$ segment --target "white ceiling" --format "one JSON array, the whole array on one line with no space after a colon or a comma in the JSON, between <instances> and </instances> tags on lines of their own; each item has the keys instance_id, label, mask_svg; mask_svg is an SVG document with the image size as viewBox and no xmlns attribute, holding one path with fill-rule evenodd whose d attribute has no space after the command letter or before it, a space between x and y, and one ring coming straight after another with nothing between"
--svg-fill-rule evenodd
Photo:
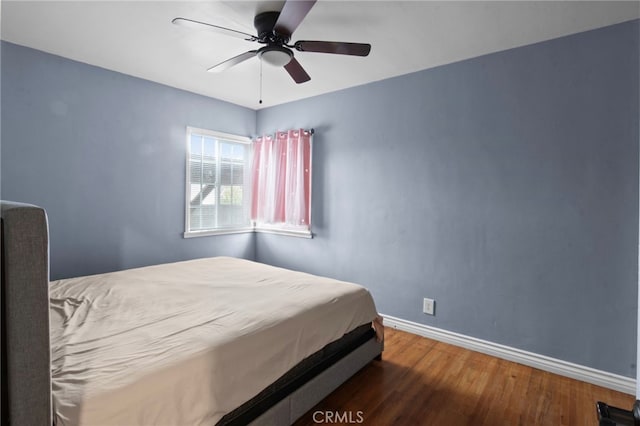
<instances>
[{"instance_id":1,"label":"white ceiling","mask_svg":"<svg viewBox=\"0 0 640 426\"><path fill-rule=\"evenodd\" d=\"M257 57L221 73L206 73L208 67L260 45L209 31L199 31L170 24L174 17L183 17L198 20L254 34L253 18L257 12L281 9L283 1L54 1L5 1L1 3L1 35L4 40L101 67L256 109L312 96L437 66L485 54L630 20L640 17L640 1L588 1L469 1L318 1L294 34L292 40L328 40L371 43L372 53L366 58L303 52L296 52L296 57L313 79L309 82L296 86L285 70L265 64L263 68L263 105L258 104L260 89L260 62Z\"/></svg>"}]
</instances>

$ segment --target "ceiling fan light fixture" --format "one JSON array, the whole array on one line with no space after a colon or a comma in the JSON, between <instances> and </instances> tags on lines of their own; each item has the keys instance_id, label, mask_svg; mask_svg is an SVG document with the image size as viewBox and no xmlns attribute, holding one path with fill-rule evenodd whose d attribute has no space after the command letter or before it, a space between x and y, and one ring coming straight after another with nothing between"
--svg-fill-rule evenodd
<instances>
[{"instance_id":1,"label":"ceiling fan light fixture","mask_svg":"<svg viewBox=\"0 0 640 426\"><path fill-rule=\"evenodd\" d=\"M288 49L284 47L280 46L265 46L259 50L258 56L265 62L271 65L278 67L282 67L286 65L290 62L293 57L293 53Z\"/></svg>"}]
</instances>

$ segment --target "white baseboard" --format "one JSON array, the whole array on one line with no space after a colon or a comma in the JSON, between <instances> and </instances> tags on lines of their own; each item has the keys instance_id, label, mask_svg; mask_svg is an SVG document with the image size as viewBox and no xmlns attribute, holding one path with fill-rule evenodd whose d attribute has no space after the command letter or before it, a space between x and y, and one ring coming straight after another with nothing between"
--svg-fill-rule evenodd
<instances>
[{"instance_id":1,"label":"white baseboard","mask_svg":"<svg viewBox=\"0 0 640 426\"><path fill-rule=\"evenodd\" d=\"M611 389L632 395L636 394L636 380L631 378L591 368L542 355L483 340L453 332L409 321L382 314L386 326L407 332L493 356L564 376Z\"/></svg>"}]
</instances>

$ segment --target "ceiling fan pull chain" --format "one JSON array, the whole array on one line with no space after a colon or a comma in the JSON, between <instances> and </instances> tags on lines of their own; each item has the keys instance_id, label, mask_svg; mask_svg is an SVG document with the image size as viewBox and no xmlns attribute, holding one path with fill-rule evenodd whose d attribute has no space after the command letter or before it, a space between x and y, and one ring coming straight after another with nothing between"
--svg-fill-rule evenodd
<instances>
[{"instance_id":1,"label":"ceiling fan pull chain","mask_svg":"<svg viewBox=\"0 0 640 426\"><path fill-rule=\"evenodd\" d=\"M262 97L263 79L263 71L262 73L263 67L263 62L261 58L260 60L260 75L259 94L259 104L262 104Z\"/></svg>"}]
</instances>

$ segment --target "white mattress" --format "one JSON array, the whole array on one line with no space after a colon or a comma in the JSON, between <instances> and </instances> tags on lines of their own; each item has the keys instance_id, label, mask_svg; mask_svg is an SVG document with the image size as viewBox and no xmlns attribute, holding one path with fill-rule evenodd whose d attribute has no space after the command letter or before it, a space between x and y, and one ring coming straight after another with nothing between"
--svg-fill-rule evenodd
<instances>
[{"instance_id":1,"label":"white mattress","mask_svg":"<svg viewBox=\"0 0 640 426\"><path fill-rule=\"evenodd\" d=\"M273 267L244 260L223 257L194 260L98 275L56 281L51 283L51 309L52 372L54 416L57 425L213 425L224 415L253 397L300 361L358 326L374 320L377 311L367 289L357 285Z\"/></svg>"}]
</instances>

